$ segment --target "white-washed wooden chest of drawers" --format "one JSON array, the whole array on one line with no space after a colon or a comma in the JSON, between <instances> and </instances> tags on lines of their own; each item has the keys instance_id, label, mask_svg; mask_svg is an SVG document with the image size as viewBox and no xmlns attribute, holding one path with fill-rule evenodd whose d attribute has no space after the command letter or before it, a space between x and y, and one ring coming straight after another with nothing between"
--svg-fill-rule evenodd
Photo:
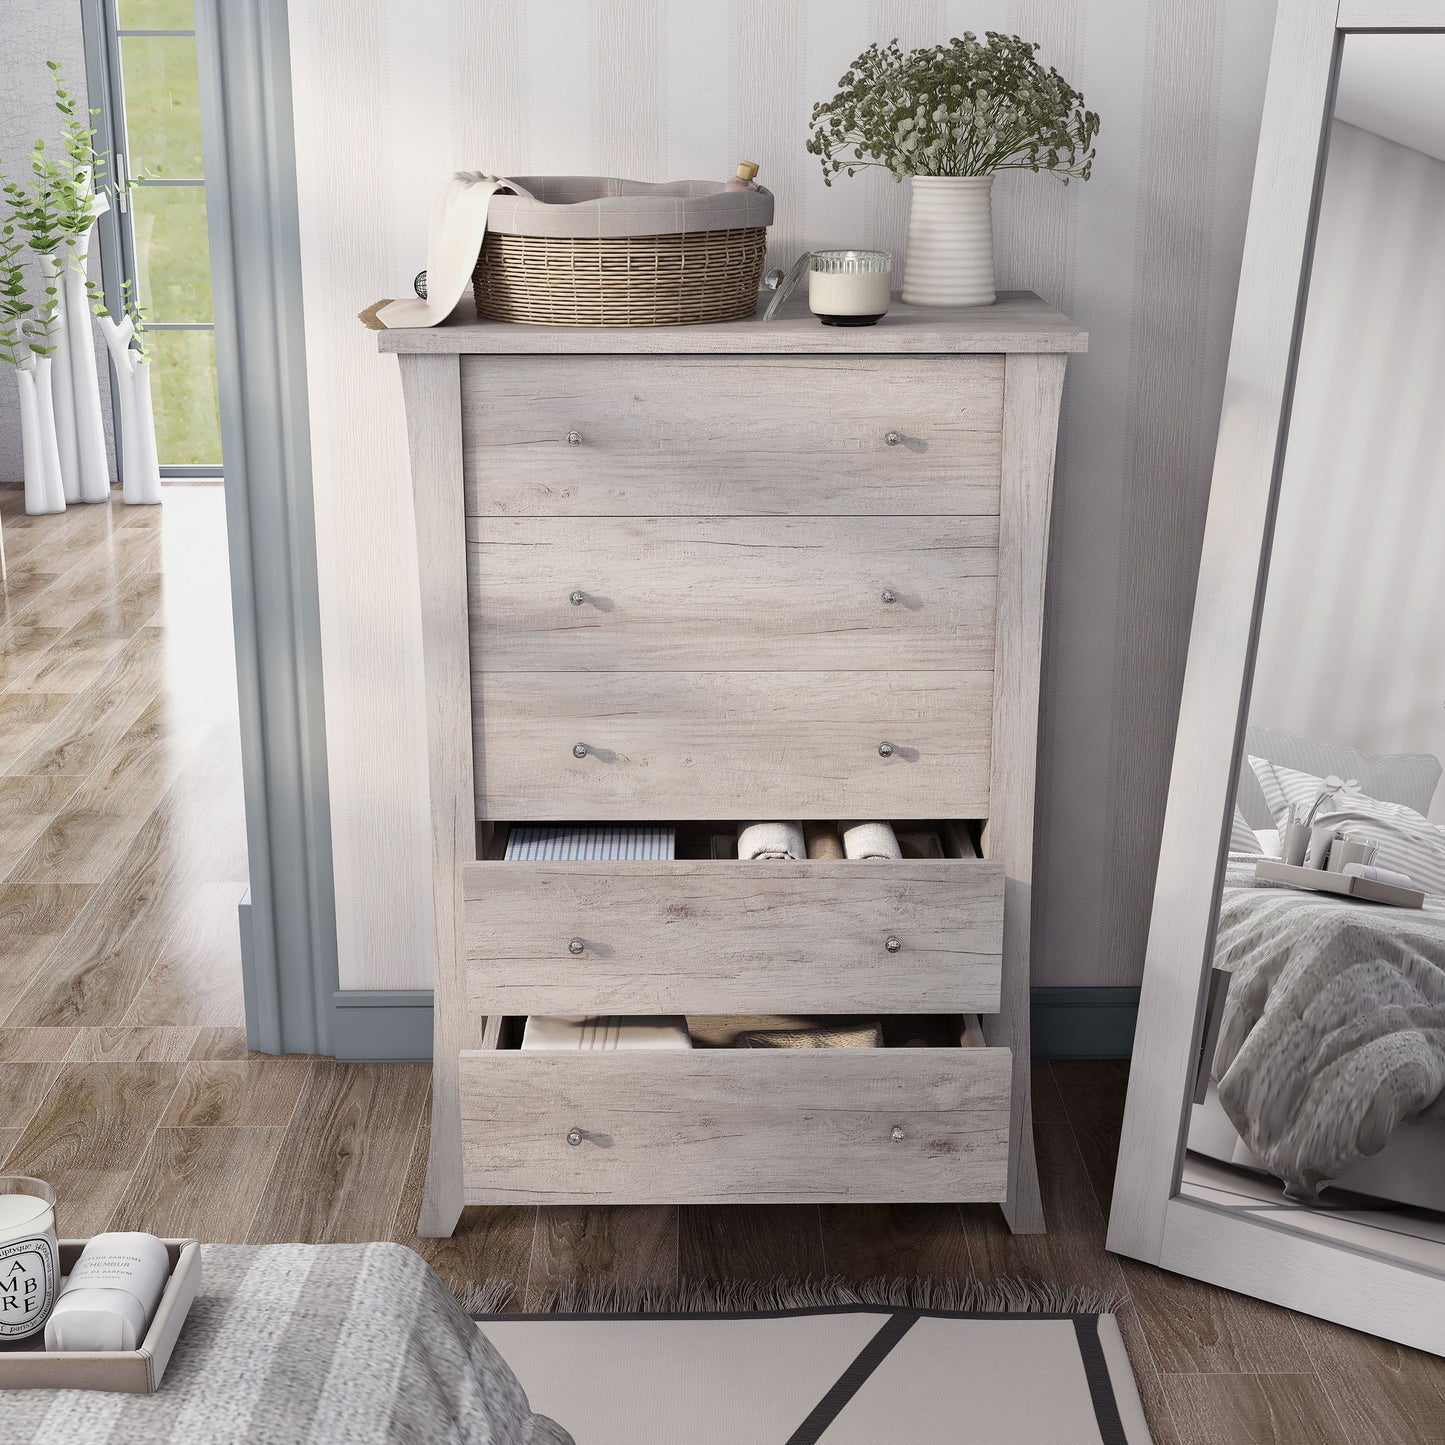
<instances>
[{"instance_id":1,"label":"white-washed wooden chest of drawers","mask_svg":"<svg viewBox=\"0 0 1445 1445\"><path fill-rule=\"evenodd\" d=\"M1080 330L1034 297L1015 293L980 311L899 307L874 329L824 329L796 304L777 321L662 329L568 330L472 323L378 337L401 364L415 509L432 810L436 953L434 1113L422 1233L449 1234L464 1203L998 1200L1015 1230L1043 1229L1029 1109L1028 962L1039 670L1055 439L1066 356L1086 346ZM892 863L497 862L509 824L552 821L729 822L757 818L938 820L954 857ZM553 1054L518 1051L512 1021L528 1014L944 1014L959 1047Z\"/></svg>"}]
</instances>

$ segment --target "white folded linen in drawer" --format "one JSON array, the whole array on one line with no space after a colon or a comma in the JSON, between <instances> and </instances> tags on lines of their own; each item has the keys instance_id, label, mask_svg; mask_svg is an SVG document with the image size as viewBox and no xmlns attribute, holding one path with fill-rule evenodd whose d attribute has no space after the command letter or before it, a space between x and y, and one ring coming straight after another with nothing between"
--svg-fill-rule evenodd
<instances>
[{"instance_id":1,"label":"white folded linen in drawer","mask_svg":"<svg viewBox=\"0 0 1445 1445\"><path fill-rule=\"evenodd\" d=\"M636 826L614 825L562 826L524 826L511 828L504 855L506 861L527 861L543 859L650 860L672 860L675 856L675 829L670 826Z\"/></svg>"},{"instance_id":2,"label":"white folded linen in drawer","mask_svg":"<svg viewBox=\"0 0 1445 1445\"><path fill-rule=\"evenodd\" d=\"M528 1016L521 1044L521 1050L566 1051L692 1049L692 1042L684 1018L679 1016L596 1016Z\"/></svg>"}]
</instances>

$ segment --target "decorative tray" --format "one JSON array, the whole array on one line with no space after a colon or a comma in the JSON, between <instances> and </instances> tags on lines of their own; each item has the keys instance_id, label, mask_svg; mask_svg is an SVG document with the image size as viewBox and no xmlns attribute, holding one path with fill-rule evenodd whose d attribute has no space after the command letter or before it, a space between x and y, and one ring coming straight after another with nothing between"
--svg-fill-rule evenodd
<instances>
[{"instance_id":1,"label":"decorative tray","mask_svg":"<svg viewBox=\"0 0 1445 1445\"><path fill-rule=\"evenodd\" d=\"M132 1351L100 1352L46 1352L43 1333L0 1349L0 1389L76 1389L138 1394L153 1393L158 1388L183 1324L199 1288L201 1277L200 1242L190 1239L164 1241L172 1268L154 1316L140 1347ZM60 1273L67 1275L83 1251L85 1240L59 1240Z\"/></svg>"},{"instance_id":2,"label":"decorative tray","mask_svg":"<svg viewBox=\"0 0 1445 1445\"><path fill-rule=\"evenodd\" d=\"M1320 869L1286 864L1275 860L1261 860L1256 865L1256 877L1262 880L1281 883L1300 889L1334 894L1389 906L1416 909L1422 908L1425 896L1424 891Z\"/></svg>"}]
</instances>

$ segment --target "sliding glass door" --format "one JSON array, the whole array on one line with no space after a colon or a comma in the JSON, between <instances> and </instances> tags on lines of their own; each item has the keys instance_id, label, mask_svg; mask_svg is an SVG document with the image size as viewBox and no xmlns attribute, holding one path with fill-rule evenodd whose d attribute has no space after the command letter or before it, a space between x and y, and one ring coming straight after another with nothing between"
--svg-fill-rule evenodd
<instances>
[{"instance_id":1,"label":"sliding glass door","mask_svg":"<svg viewBox=\"0 0 1445 1445\"><path fill-rule=\"evenodd\" d=\"M92 107L99 110L97 146L108 145L116 157L116 179L133 178L135 186L102 222L102 254L107 304L118 315L124 282L129 282L146 316L159 456L163 476L220 474L221 452L194 21L191 0L86 0L88 79Z\"/></svg>"}]
</instances>

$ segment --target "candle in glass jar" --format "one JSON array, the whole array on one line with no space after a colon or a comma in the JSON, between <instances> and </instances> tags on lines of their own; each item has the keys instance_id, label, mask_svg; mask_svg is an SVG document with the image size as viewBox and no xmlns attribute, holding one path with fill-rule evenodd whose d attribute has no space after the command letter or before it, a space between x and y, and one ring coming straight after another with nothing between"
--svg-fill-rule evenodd
<instances>
[{"instance_id":1,"label":"candle in glass jar","mask_svg":"<svg viewBox=\"0 0 1445 1445\"><path fill-rule=\"evenodd\" d=\"M23 1176L0 1176L0 1341L25 1339L43 1329L56 1298L58 1274L54 1191L43 1181Z\"/></svg>"},{"instance_id":2,"label":"candle in glass jar","mask_svg":"<svg viewBox=\"0 0 1445 1445\"><path fill-rule=\"evenodd\" d=\"M888 252L849 250L826 250L812 253L809 269L809 309L826 325L872 325L888 311L891 293L891 256Z\"/></svg>"}]
</instances>

